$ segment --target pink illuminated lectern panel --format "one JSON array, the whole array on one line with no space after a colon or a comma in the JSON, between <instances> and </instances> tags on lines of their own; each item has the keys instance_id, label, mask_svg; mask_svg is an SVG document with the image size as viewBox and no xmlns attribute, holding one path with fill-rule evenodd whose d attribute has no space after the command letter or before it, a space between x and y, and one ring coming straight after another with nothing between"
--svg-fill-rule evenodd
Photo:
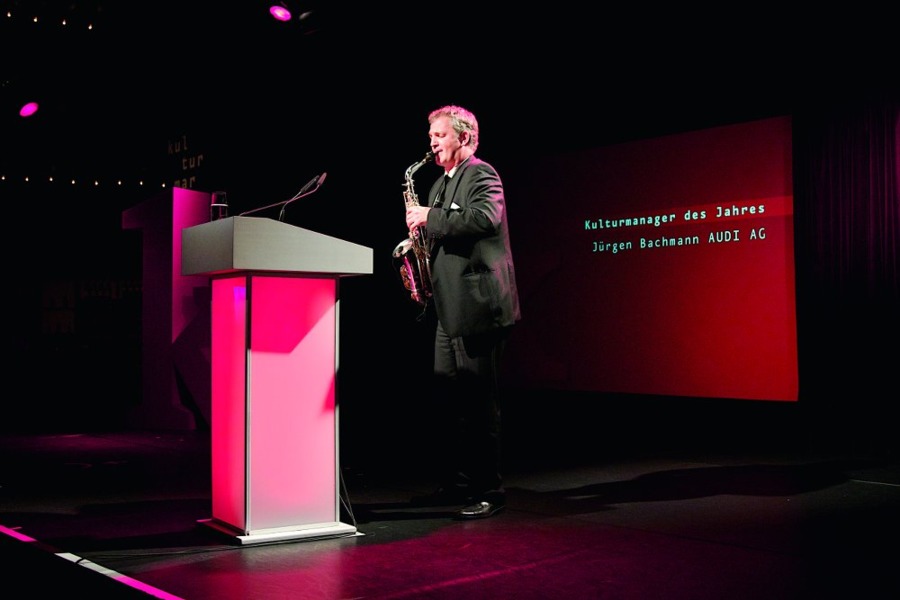
<instances>
[{"instance_id":1,"label":"pink illuminated lectern panel","mask_svg":"<svg viewBox=\"0 0 900 600\"><path fill-rule=\"evenodd\" d=\"M216 400L212 426L219 434L212 441L213 519L241 529L244 534L281 528L329 525L336 520L339 509L335 422L336 332L336 280L245 275L213 280L212 345L213 369L212 394Z\"/></svg>"},{"instance_id":2,"label":"pink illuminated lectern panel","mask_svg":"<svg viewBox=\"0 0 900 600\"><path fill-rule=\"evenodd\" d=\"M336 383L339 352L339 280L342 276L371 273L371 250L267 219L238 217L184 229L183 273L208 272L212 279L212 337L212 518L203 522L246 543L299 538L337 537L356 533L356 527L340 520L340 472ZM287 260L301 271L283 270L286 251L293 253ZM237 268L234 263L244 261L258 265L259 269ZM271 261L280 261L277 269L268 269Z\"/></svg>"}]
</instances>

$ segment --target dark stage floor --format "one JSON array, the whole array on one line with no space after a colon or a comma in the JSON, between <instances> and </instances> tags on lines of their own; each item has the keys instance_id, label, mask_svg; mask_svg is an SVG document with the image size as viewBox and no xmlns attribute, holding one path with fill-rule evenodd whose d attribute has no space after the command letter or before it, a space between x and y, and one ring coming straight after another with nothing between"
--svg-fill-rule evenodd
<instances>
[{"instance_id":1,"label":"dark stage floor","mask_svg":"<svg viewBox=\"0 0 900 600\"><path fill-rule=\"evenodd\" d=\"M208 433L123 432L72 434L6 434L0 437L0 536L5 597L73 597L95 592L106 597L210 599L513 598L706 599L899 598L900 590L900 470L896 460L839 453L784 452L768 453L659 450L579 463L522 461L508 472L508 510L486 521L460 522L450 519L450 507L414 508L407 503L410 495L430 491L432 483L401 465L341 469L358 535L246 545L237 544L200 523L211 515Z\"/></svg>"}]
</instances>

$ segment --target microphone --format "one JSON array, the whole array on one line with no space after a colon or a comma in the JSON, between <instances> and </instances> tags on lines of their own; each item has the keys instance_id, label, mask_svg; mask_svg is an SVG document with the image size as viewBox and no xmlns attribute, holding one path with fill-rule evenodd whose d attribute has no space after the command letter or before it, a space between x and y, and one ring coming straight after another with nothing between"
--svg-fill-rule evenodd
<instances>
[{"instance_id":1,"label":"microphone","mask_svg":"<svg viewBox=\"0 0 900 600\"><path fill-rule=\"evenodd\" d=\"M283 220L284 213L286 205L297 200L310 195L318 190L326 178L327 173L323 172L322 174L315 177L302 187L294 196L287 200L271 204L261 207L249 210L239 214L238 216L243 216L277 206L282 206L279 216L279 220Z\"/></svg>"},{"instance_id":2,"label":"microphone","mask_svg":"<svg viewBox=\"0 0 900 600\"><path fill-rule=\"evenodd\" d=\"M283 203L279 215L279 221L283 221L286 206L294 201L310 195L318 190L324 181L328 172L324 172L320 175L315 177L302 188L294 197Z\"/></svg>"},{"instance_id":3,"label":"microphone","mask_svg":"<svg viewBox=\"0 0 900 600\"><path fill-rule=\"evenodd\" d=\"M324 173L322 176L318 175L311 179L307 184L303 186L297 194L292 199L287 201L288 203L292 200L297 198L311 189L315 185L317 185L320 178L324 178Z\"/></svg>"}]
</instances>

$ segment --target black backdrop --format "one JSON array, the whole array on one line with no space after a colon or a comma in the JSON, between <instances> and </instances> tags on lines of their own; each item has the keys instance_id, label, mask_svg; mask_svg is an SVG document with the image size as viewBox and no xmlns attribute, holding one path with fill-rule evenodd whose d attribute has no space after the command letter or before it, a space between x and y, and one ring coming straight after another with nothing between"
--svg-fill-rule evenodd
<instances>
[{"instance_id":1,"label":"black backdrop","mask_svg":"<svg viewBox=\"0 0 900 600\"><path fill-rule=\"evenodd\" d=\"M427 148L427 111L443 102L468 105L482 120L482 155L506 174L524 158L787 114L794 120L800 400L795 410L742 406L727 410L757 410L762 428L785 428L792 439L887 445L887 399L896 395L898 293L897 88L889 68L897 54L878 20L846 16L814 31L773 14L751 17L739 25L701 26L688 14L658 16L554 10L447 13L426 7L382 10L334 5L315 7L315 22L283 30L245 5L208 16L175 4L157 3L152 7L96 9L98 35L7 19L1 24L4 56L15 56L3 78L2 197L11 231L5 238L14 308L11 330L17 372L33 386L34 396L12 401L9 429L116 427L139 389L139 242L120 228L121 213L156 193L158 184L190 179L196 190L227 190L233 213L288 198L317 173L329 172L323 190L288 210L286 221L374 248L376 274L343 284L342 395L345 438L359 441L360 458L375 449L399 450L427 439L422 404L429 348L390 266L389 252L402 237L402 173ZM604 398L533 390L507 409L523 447L546 448L539 440L553 438L592 448L604 434L618 440L639 431L641 441L683 438L671 432L699 432L698 417L709 417L725 439L738 427L729 415L700 401L647 398ZM46 98L37 116L24 122L9 112L36 87ZM864 26L868 42L848 52L844 38ZM659 425L637 424L649 405ZM75 293L79 314L60 308Z\"/></svg>"}]
</instances>

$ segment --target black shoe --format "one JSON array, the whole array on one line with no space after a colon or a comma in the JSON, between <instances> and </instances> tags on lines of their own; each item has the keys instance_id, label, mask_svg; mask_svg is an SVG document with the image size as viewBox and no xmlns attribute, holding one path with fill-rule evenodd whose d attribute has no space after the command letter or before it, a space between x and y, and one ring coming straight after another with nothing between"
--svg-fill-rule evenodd
<instances>
[{"instance_id":1,"label":"black shoe","mask_svg":"<svg viewBox=\"0 0 900 600\"><path fill-rule=\"evenodd\" d=\"M455 513L455 518L461 520L468 520L488 518L496 514L506 507L502 504L498 504L486 501L482 501L464 507Z\"/></svg>"},{"instance_id":2,"label":"black shoe","mask_svg":"<svg viewBox=\"0 0 900 600\"><path fill-rule=\"evenodd\" d=\"M451 487L446 487L442 486L430 494L415 496L411 499L410 503L415 506L441 506L456 505L463 503L470 502L471 498L464 489Z\"/></svg>"}]
</instances>

